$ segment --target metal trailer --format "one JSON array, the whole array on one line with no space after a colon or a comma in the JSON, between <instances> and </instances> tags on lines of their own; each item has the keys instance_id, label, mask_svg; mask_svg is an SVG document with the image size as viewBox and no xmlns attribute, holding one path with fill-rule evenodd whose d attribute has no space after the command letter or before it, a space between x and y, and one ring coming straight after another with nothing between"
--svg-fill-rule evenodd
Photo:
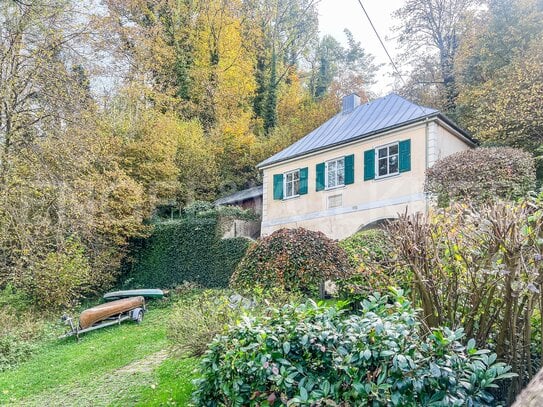
<instances>
[{"instance_id":1,"label":"metal trailer","mask_svg":"<svg viewBox=\"0 0 543 407\"><path fill-rule=\"evenodd\" d=\"M80 329L79 325L75 326L73 317L66 315L62 316L61 321L70 326L70 330L58 338L60 339L68 337L75 336L79 341L79 335L91 331L109 326L118 325L127 320L131 320L138 324L142 323L146 309L145 305L142 307L137 307L132 309L107 318L94 324L94 325L84 329Z\"/></svg>"}]
</instances>

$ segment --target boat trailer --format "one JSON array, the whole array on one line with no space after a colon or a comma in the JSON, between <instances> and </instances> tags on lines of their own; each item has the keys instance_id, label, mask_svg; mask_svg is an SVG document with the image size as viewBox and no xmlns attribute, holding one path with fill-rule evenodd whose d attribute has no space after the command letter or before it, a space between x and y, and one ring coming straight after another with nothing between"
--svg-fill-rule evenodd
<instances>
[{"instance_id":1,"label":"boat trailer","mask_svg":"<svg viewBox=\"0 0 543 407\"><path fill-rule=\"evenodd\" d=\"M116 314L108 316L100 320L85 328L81 328L81 321L76 325L74 321L74 318L68 315L63 315L60 320L70 327L69 331L59 337L59 339L75 336L79 341L79 336L84 333L114 325L120 325L123 321L131 320L138 324L140 324L143 320L144 315L146 311L145 302L141 305L128 310L125 310ZM93 308L89 309L93 311Z\"/></svg>"}]
</instances>

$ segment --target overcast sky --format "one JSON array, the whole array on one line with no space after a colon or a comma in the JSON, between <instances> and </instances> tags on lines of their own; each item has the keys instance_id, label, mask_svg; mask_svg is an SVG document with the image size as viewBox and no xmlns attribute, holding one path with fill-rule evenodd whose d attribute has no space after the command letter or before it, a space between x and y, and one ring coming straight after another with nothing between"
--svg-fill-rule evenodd
<instances>
[{"instance_id":1,"label":"overcast sky","mask_svg":"<svg viewBox=\"0 0 543 407\"><path fill-rule=\"evenodd\" d=\"M344 43L345 37L343 31L346 27L351 31L356 39L360 41L365 50L375 56L376 62L385 64L376 77L378 83L371 89L380 95L384 95L392 90L392 68L385 53L373 31L357 0L320 0L319 7L319 21L321 36L325 34L331 34L337 39ZM362 0L363 4L382 38L389 52L394 59L397 52L397 44L392 38L391 27L398 23L392 19L391 14L403 4L405 0Z\"/></svg>"}]
</instances>

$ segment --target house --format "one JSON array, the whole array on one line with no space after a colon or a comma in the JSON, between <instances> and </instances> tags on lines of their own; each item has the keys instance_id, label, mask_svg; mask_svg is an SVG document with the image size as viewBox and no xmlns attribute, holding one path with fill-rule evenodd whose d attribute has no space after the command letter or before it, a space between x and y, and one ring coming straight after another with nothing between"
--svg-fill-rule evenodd
<instances>
[{"instance_id":1,"label":"house","mask_svg":"<svg viewBox=\"0 0 543 407\"><path fill-rule=\"evenodd\" d=\"M244 209L249 209L254 211L256 215L261 216L263 204L262 206L263 186L258 186L235 192L231 194L218 199L213 203L218 206L233 206L240 207ZM235 219L223 235L223 238L244 237L255 239L259 237L261 233L261 220L259 219L255 221L249 220Z\"/></svg>"},{"instance_id":2,"label":"house","mask_svg":"<svg viewBox=\"0 0 543 407\"><path fill-rule=\"evenodd\" d=\"M262 211L262 201L263 189L262 185L235 192L231 194L218 199L215 201L215 205L222 206L236 206L240 207L244 209L252 209L256 214L261 215Z\"/></svg>"},{"instance_id":3,"label":"house","mask_svg":"<svg viewBox=\"0 0 543 407\"><path fill-rule=\"evenodd\" d=\"M321 231L333 238L342 239L362 229L396 217L398 213L423 211L427 210L427 200L424 192L425 170L442 157L474 147L475 143L466 132L437 110L417 105L395 94L389 95L364 104L356 94L344 97L341 111L322 125L290 146L257 165L263 173L262 235L267 235L278 229L300 227Z\"/></svg>"}]
</instances>

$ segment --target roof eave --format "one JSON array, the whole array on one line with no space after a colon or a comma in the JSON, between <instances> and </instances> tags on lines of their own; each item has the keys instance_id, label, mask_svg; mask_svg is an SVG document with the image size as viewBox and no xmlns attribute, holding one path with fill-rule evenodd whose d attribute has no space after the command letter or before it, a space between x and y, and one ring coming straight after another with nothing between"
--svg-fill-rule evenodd
<instances>
[{"instance_id":1,"label":"roof eave","mask_svg":"<svg viewBox=\"0 0 543 407\"><path fill-rule=\"evenodd\" d=\"M479 146L479 141L471 136L471 134L461 128L453 121L445 115L441 113L437 114L437 118L447 125L457 133L465 142L473 147Z\"/></svg>"},{"instance_id":2,"label":"roof eave","mask_svg":"<svg viewBox=\"0 0 543 407\"><path fill-rule=\"evenodd\" d=\"M256 165L257 169L261 170L271 166L276 165L282 162L307 155L326 150L345 144L355 142L367 138L392 131L402 127L409 126L421 122L423 122L429 119L439 117L440 113L436 111L430 114L392 126L354 137L346 141L341 141L336 143L306 151L305 152L286 157L281 159L265 163L266 160ZM469 139L468 136L465 137ZM453 123L453 125L457 128Z\"/></svg>"}]
</instances>

